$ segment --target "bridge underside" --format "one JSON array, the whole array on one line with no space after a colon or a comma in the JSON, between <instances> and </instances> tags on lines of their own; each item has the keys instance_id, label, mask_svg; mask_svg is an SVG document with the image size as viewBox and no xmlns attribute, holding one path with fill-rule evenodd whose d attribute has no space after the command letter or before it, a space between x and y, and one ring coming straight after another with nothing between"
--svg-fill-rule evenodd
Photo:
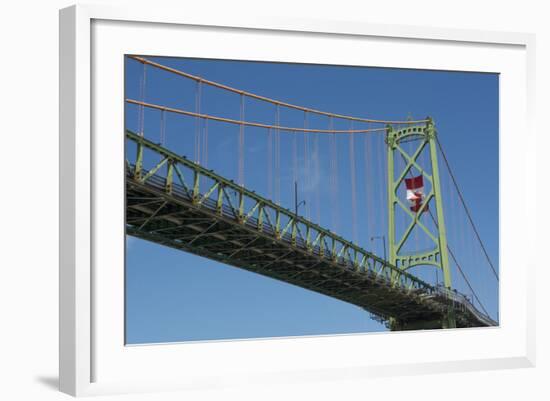
<instances>
[{"instance_id":1,"label":"bridge underside","mask_svg":"<svg viewBox=\"0 0 550 401\"><path fill-rule=\"evenodd\" d=\"M126 178L126 230L129 235L201 256L292 284L362 307L393 329L441 328L447 316L449 304L454 311L457 327L475 327L488 325L480 321L464 306L420 289L407 289L392 285L387 278L369 271L357 271L319 254L316 249L310 250L293 243L284 237L278 239L266 228L259 232L253 218L245 224L223 214L216 213L215 208L208 204L196 205L185 191L175 187L171 195L165 192L165 178L155 175L145 183L134 179L129 172Z\"/></svg>"}]
</instances>

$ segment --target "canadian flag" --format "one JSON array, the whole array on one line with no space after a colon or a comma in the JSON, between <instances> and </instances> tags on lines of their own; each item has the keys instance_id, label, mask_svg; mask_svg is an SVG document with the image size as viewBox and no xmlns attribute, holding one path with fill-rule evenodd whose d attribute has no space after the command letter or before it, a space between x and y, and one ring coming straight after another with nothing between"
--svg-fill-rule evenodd
<instances>
[{"instance_id":1,"label":"canadian flag","mask_svg":"<svg viewBox=\"0 0 550 401\"><path fill-rule=\"evenodd\" d=\"M418 212L423 205L423 201L425 197L424 193L424 189L423 176L421 175L411 178L406 178L405 181L407 193L406 196L410 204L410 210L414 212ZM427 204L423 211L425 211L429 208Z\"/></svg>"}]
</instances>

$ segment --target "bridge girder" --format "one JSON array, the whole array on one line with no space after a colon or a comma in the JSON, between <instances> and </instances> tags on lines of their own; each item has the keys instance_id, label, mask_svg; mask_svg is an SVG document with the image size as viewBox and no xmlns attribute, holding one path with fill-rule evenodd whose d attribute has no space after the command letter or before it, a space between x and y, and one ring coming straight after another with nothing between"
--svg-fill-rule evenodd
<instances>
[{"instance_id":1,"label":"bridge girder","mask_svg":"<svg viewBox=\"0 0 550 401\"><path fill-rule=\"evenodd\" d=\"M195 254L305 288L362 307L387 322L391 319L405 327L413 322L442 320L451 307L455 312L458 327L466 327L490 325L461 301L441 293L435 288L357 246L238 185L131 132L127 132L127 139L138 145L135 163L126 162L126 212L127 234L163 245ZM156 166L146 170L139 159L144 147L157 153L164 168ZM233 202L229 191L235 194Z\"/></svg>"}]
</instances>

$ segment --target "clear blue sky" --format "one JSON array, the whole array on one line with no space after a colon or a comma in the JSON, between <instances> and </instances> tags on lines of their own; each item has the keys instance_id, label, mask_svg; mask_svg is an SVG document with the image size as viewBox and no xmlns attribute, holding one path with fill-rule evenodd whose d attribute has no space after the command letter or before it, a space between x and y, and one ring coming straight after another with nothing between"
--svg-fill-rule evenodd
<instances>
[{"instance_id":1,"label":"clear blue sky","mask_svg":"<svg viewBox=\"0 0 550 401\"><path fill-rule=\"evenodd\" d=\"M498 75L492 74L213 60L153 58L162 63L202 77L275 99L331 112L376 119L434 118L441 142L493 263L498 269ZM370 319L365 311L355 306L278 281L186 253L132 238L127 238L126 322L128 343L141 343L369 332L385 330L384 326ZM381 134L358 135L353 142L356 162L357 210L354 220L351 207L350 150L348 136L338 136L338 195L332 203L328 182L329 160L328 136L319 135L319 153L313 152L313 136L297 135L297 170L293 169L293 135L281 133L281 205L292 209L294 175L298 177L300 198L307 201L300 213L383 257L382 241L369 238L387 234L386 181L386 151ZM440 158L444 202L449 243L482 302L493 318L497 317L498 286L468 224ZM194 111L197 84L191 81L148 67L144 101ZM268 150L267 131L259 128L245 128L245 185L266 197L275 197L274 181L268 186ZM212 122L208 126L208 147L207 166L222 175L237 180L237 148L239 127ZM168 115L166 119L166 147L193 159L196 127L194 118ZM240 96L203 86L201 108L204 113L239 119ZM275 107L247 99L245 103L245 119L252 121L275 124ZM126 64L126 97L141 100L140 86L144 66L129 59ZM144 120L145 136L159 143L160 112L146 110ZM280 125L304 126L304 113L283 110ZM139 130L137 106L126 105L126 127ZM453 287L467 294L471 293L453 265ZM308 127L329 128L328 118L308 116ZM433 283L436 279L434 268L420 267L413 272ZM419 250L430 245L421 234L414 234L412 246ZM304 140L308 140L310 167L306 169ZM350 129L349 122L334 121L334 128ZM398 216L397 231L405 227L406 220ZM313 169L315 157L319 159L319 169ZM354 128L368 128L365 124L355 124ZM354 224L358 235L353 238Z\"/></svg>"}]
</instances>

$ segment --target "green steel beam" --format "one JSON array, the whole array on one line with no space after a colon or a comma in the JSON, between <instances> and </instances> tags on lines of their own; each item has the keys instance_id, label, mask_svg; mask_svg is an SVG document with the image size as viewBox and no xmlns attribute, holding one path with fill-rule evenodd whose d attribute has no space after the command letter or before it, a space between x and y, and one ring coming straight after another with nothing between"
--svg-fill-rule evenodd
<instances>
[{"instance_id":1,"label":"green steel beam","mask_svg":"<svg viewBox=\"0 0 550 401\"><path fill-rule=\"evenodd\" d=\"M390 212L390 260L384 260L320 226L311 222L239 185L130 131L126 131L126 139L137 144L136 160L133 166L127 161L130 190L126 194L139 203L137 210L128 202L127 213L138 214L126 217L128 222L135 221L134 226L127 226L128 233L157 243L191 252L305 287L365 307L368 299L368 310L386 319L392 319L387 310L401 310L402 316L414 316L420 312L415 307L446 315L445 327L464 327L483 320L483 317L471 318L478 312L464 301L450 301L457 293L444 293L405 270L419 263L436 265L443 269L448 268L445 249L444 230L438 230L439 247L433 251L416 255L400 255L394 229L394 213ZM388 198L394 211L399 203L393 173L393 151L388 151ZM146 147L161 156L161 161L148 172L143 166L143 152ZM425 128L414 127L414 135L423 135L433 151L435 130L431 121ZM394 131L388 129L388 148L395 150L408 131ZM432 167L435 202L441 199L438 170ZM369 283L369 291L354 289L354 284L363 282ZM435 208L441 225L444 229L442 205ZM407 165L417 166L417 156L407 160ZM184 172L193 179L192 189L186 182ZM236 193L238 205L233 204L229 191ZM461 311L458 321L449 318L456 311ZM414 326L408 319L395 324ZM428 314L426 319L432 319L434 314ZM432 156L432 164L438 160ZM450 289L450 274L447 281ZM167 163L167 169L160 168ZM158 207L160 198L162 207Z\"/></svg>"},{"instance_id":2,"label":"green steel beam","mask_svg":"<svg viewBox=\"0 0 550 401\"><path fill-rule=\"evenodd\" d=\"M444 283L445 288L450 289L452 285L449 261L447 251L447 240L444 219L443 206L437 157L436 138L437 133L432 119L429 117L425 126L415 126L394 130L392 126L387 126L386 134L387 152L387 164L388 222L389 262L400 270L404 271L418 265L429 265L443 271ZM411 212L398 193L399 188L406 176L410 174L413 167L431 184L430 192L425 195L424 203L419 211ZM415 228L423 231L434 243L434 248L428 252L402 254L402 248L410 238L412 233ZM437 219L437 232L433 232L419 219L425 213L429 203L435 204ZM410 219L409 223L404 232L397 239L396 232L396 208L402 210ZM431 169L431 175L426 172L419 159L426 147L428 147ZM457 327L453 312L451 307L441 323L442 327ZM412 154L406 151L401 145L404 140L419 140L419 144ZM396 172L395 153L402 157L406 164L401 171ZM399 284L400 276L392 270L392 283ZM402 325L395 321L391 321L392 325L400 328Z\"/></svg>"},{"instance_id":3,"label":"green steel beam","mask_svg":"<svg viewBox=\"0 0 550 401\"><path fill-rule=\"evenodd\" d=\"M432 168L432 173L434 182L433 189L435 193L437 218L437 225L439 233L439 251L441 255L441 263L444 275L444 284L446 288L451 289L451 276L448 255L448 251L446 229L444 218L443 205L441 191L436 142L436 135L437 135L434 124L431 118L430 118L427 124L427 136L429 137L430 153Z\"/></svg>"},{"instance_id":4,"label":"green steel beam","mask_svg":"<svg viewBox=\"0 0 550 401\"><path fill-rule=\"evenodd\" d=\"M307 245L310 241L299 229L298 224L307 228L305 232L318 238L318 252L325 257L329 257L334 261L342 259L342 263L354 267L356 258L363 258L367 261L365 267L380 265L382 275L390 273L396 277L402 277L405 283L404 287L421 288L430 292L435 289L429 284L405 271L399 269L375 255L365 250L324 228L296 215L288 209L284 208L233 182L159 145L154 143L139 135L127 130L126 137L137 144L138 149L137 156L143 155L143 148L149 148L163 157L161 161L153 168L156 174L165 163L173 167L167 171L172 170L187 193L191 195L194 206L200 207L206 199L214 193L215 188L211 186L201 192L201 177L206 177L214 181L219 190L215 201L218 214L226 206L230 209L237 220L241 224L246 224L255 209L262 205L263 214L266 218L261 225L263 230L267 224L274 229L275 238L283 238L290 232L290 241L294 244L299 240ZM193 178L193 186L191 191L186 183L182 169L190 170ZM234 206L227 192L228 188L238 194L238 207ZM165 187L170 189L173 185L173 175L167 173ZM154 175L149 171L139 182L144 182ZM271 224L269 214L270 210L275 216L275 225ZM250 210L245 211L245 203L253 205ZM331 247L327 248L325 242L327 238L331 241ZM357 256L352 257L349 251L353 251ZM140 166L140 175L143 170L143 165ZM281 226L283 219L286 225ZM253 202L245 202L246 198ZM138 168L137 163L133 169ZM136 177L136 171L132 176Z\"/></svg>"}]
</instances>

